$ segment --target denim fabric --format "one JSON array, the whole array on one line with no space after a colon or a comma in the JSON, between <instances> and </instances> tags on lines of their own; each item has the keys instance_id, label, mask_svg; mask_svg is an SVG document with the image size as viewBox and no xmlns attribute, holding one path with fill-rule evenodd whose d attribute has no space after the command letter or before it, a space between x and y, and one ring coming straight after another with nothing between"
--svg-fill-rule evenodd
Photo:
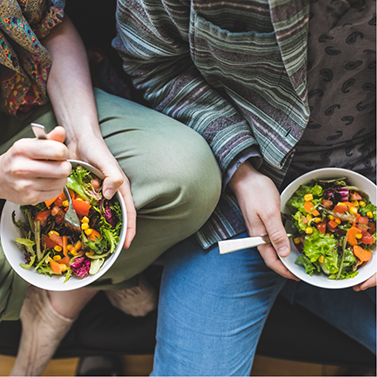
<instances>
[{"instance_id":1,"label":"denim fabric","mask_svg":"<svg viewBox=\"0 0 377 377\"><path fill-rule=\"evenodd\" d=\"M270 309L278 293L282 288L286 297L323 318L375 352L376 323L375 310L375 289L370 289L364 292L355 292L350 289L336 290L325 290L300 282L287 281L265 266L264 262L255 248L224 255L220 255L217 247L204 251L193 236L176 245L165 253L164 267L159 304L159 313L153 375L158 376L224 376L249 375L260 335ZM235 238L246 237L246 232Z\"/></svg>"},{"instance_id":2,"label":"denim fabric","mask_svg":"<svg viewBox=\"0 0 377 377\"><path fill-rule=\"evenodd\" d=\"M159 303L159 314L154 369L152 375L161 376L209 375L218 376L249 375L259 337L269 311L285 280L266 267L257 249L250 249L224 255L220 255L217 246L204 251L192 236L170 249L166 254ZM245 233L235 238L246 237Z\"/></svg>"}]
</instances>

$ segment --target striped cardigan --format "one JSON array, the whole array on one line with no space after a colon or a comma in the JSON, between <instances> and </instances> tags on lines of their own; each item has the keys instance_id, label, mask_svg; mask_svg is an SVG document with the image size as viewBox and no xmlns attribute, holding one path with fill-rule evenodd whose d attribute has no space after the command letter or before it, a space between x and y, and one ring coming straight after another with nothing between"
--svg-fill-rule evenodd
<instances>
[{"instance_id":1,"label":"striped cardigan","mask_svg":"<svg viewBox=\"0 0 377 377\"><path fill-rule=\"evenodd\" d=\"M117 19L118 34L112 43L122 58L125 71L130 75L136 88L140 89L153 108L184 123L202 135L210 146L224 175L231 164L246 150L254 150L261 155L263 162L259 170L272 178L277 185L281 183L293 154L295 145L303 133L309 118L306 72L308 23L309 19L309 0L118 0ZM210 218L196 235L203 248L207 248L219 240L231 237L246 229L242 215L234 196L226 186L217 207Z\"/></svg>"}]
</instances>

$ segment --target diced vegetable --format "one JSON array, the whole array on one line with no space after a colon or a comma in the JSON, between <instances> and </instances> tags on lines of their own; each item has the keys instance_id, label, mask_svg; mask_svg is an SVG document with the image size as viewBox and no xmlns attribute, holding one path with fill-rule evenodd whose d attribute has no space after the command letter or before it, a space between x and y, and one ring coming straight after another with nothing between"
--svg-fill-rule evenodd
<instances>
[{"instance_id":1,"label":"diced vegetable","mask_svg":"<svg viewBox=\"0 0 377 377\"><path fill-rule=\"evenodd\" d=\"M353 251L356 257L362 262L368 261L371 258L372 254L370 251L366 250L361 247L357 245L356 244L353 248Z\"/></svg>"},{"instance_id":2,"label":"diced vegetable","mask_svg":"<svg viewBox=\"0 0 377 377\"><path fill-rule=\"evenodd\" d=\"M315 274L321 271L332 280L354 278L358 273L358 266L371 258L376 242L376 228L375 224L377 216L376 206L369 201L368 195L355 186L348 185L347 177L329 180L315 180L305 185L301 185L287 202L287 207L293 210L292 218L293 226L299 231L295 236L297 250L302 254L297 258L296 263L303 266L309 275Z\"/></svg>"},{"instance_id":3,"label":"diced vegetable","mask_svg":"<svg viewBox=\"0 0 377 377\"><path fill-rule=\"evenodd\" d=\"M89 202L81 200L73 199L72 202L72 204L76 212L79 216L88 216L91 206Z\"/></svg>"},{"instance_id":4,"label":"diced vegetable","mask_svg":"<svg viewBox=\"0 0 377 377\"><path fill-rule=\"evenodd\" d=\"M25 268L33 268L40 273L46 276L59 275L65 275L65 282L73 276L81 278L98 272L109 256L114 252L119 241L119 236L122 225L122 215L119 203L115 197L110 200L102 198L101 189L101 181L92 173L79 166L73 169L68 179L68 187L73 205L81 220L82 232L77 232L65 224L64 220L68 205L67 197L62 193L56 198L34 205L21 206L27 221L17 221L12 213L12 222L21 230L23 237L16 240L25 255L26 263L20 264Z\"/></svg>"},{"instance_id":5,"label":"diced vegetable","mask_svg":"<svg viewBox=\"0 0 377 377\"><path fill-rule=\"evenodd\" d=\"M50 217L51 211L49 210L44 210L46 211L42 211L38 212L34 219L34 221L40 221L40 223L42 227L46 226L49 215Z\"/></svg>"}]
</instances>

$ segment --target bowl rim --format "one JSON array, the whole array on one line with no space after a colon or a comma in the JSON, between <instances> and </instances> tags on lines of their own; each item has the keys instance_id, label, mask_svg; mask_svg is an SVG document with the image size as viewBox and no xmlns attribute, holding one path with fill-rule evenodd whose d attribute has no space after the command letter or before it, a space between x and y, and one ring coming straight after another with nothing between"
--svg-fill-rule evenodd
<instances>
[{"instance_id":1,"label":"bowl rim","mask_svg":"<svg viewBox=\"0 0 377 377\"><path fill-rule=\"evenodd\" d=\"M302 266L298 266L294 264L293 257L295 255L299 256L299 253L295 247L292 239L290 239L291 252L289 256L279 258L288 270L301 280L311 285L328 289L337 289L348 288L359 284L370 278L374 274L377 272L377 261L376 250L373 254L372 257L365 265L360 268L358 275L353 278L340 280L332 280L327 278L325 274L316 274L314 277L307 274ZM376 204L376 185L369 179L359 173L342 168L331 167L327 168L322 168L313 170L300 176L290 183L281 193L281 211L286 213L287 208L286 203L294 192L297 190L300 185L310 182L313 176L319 177L323 173L329 176L323 178L330 178L332 173L334 178L341 173L340 177L348 176L346 177L351 180L357 180L363 183L360 185L371 187L367 190L368 195L373 197L373 204ZM372 190L374 195L370 195ZM365 274L360 274L361 270ZM363 268L368 266L368 269Z\"/></svg>"},{"instance_id":2,"label":"bowl rim","mask_svg":"<svg viewBox=\"0 0 377 377\"><path fill-rule=\"evenodd\" d=\"M44 276L33 269L27 270L19 266L20 261L16 262L16 257L12 258L10 254L16 251L22 256L24 256L14 241L10 239L9 233L19 233L18 229L11 220L11 214L14 210L19 211L20 205L9 201L5 202L1 216L0 225L0 236L3 252L8 262L14 271L25 281L39 288L54 291L69 291L87 286L96 281L108 271L118 258L122 250L126 235L127 225L127 214L124 199L118 190L115 194L120 204L122 212L122 228L119 237L119 242L116 247L115 252L106 259L105 262L97 274L88 276L81 278L73 276L64 284L65 276ZM99 179L105 179L101 171L92 165L84 161L69 159L73 167L80 165L95 174Z\"/></svg>"}]
</instances>

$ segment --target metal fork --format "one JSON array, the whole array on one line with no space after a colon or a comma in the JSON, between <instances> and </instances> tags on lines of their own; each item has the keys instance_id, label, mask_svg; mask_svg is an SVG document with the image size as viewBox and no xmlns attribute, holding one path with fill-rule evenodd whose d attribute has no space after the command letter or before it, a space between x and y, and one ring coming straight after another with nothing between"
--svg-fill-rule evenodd
<instances>
[{"instance_id":1,"label":"metal fork","mask_svg":"<svg viewBox=\"0 0 377 377\"><path fill-rule=\"evenodd\" d=\"M80 221L74 209L71 198L68 188L64 185L64 193L69 204L67 212L65 214L64 220L66 224L74 231L79 232L81 231L80 225ZM46 130L44 126L36 123L31 123L31 127L37 139L47 140L47 134Z\"/></svg>"}]
</instances>

